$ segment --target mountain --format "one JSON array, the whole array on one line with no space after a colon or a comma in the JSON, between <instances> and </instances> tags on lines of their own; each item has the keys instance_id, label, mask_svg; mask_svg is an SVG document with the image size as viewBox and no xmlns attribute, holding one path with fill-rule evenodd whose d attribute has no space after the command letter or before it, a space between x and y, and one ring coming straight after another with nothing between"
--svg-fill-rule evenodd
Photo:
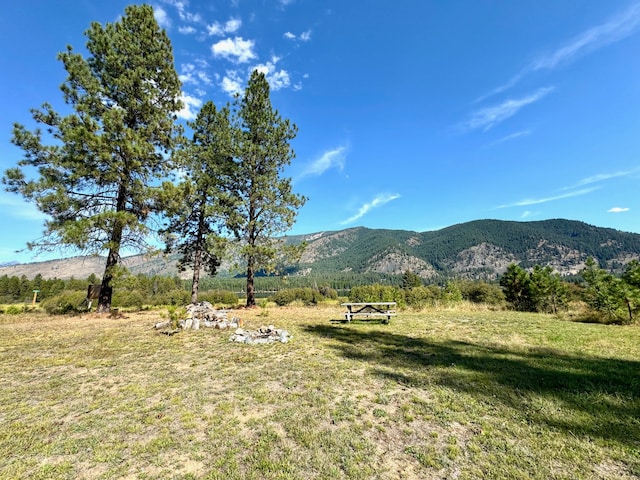
<instances>
[{"instance_id":1,"label":"mountain","mask_svg":"<svg viewBox=\"0 0 640 480\"><path fill-rule=\"evenodd\" d=\"M308 245L297 269L298 273L309 275L334 272L368 273L372 272L398 274L410 270L425 278L458 276L456 277L494 279L504 272L510 263L518 263L526 269L536 264L549 265L562 275L575 275L584 267L585 260L591 255L603 266L614 271L621 271L629 260L640 257L640 234L622 232L617 230L592 226L578 221L556 219L533 222L522 222L491 220L479 220L451 226L437 231L419 233L399 230L375 230L360 227L336 232L326 232L295 238L294 242L307 241Z\"/></svg>"},{"instance_id":2,"label":"mountain","mask_svg":"<svg viewBox=\"0 0 640 480\"><path fill-rule=\"evenodd\" d=\"M587 258L594 257L602 267L619 273L630 260L640 258L640 235L563 219L555 219L532 222L523 222L492 220L480 220L454 225L440 230L420 233L402 230L371 229L360 227L343 230L285 237L285 241L291 244L306 242L307 246L298 265L288 267L289 275L328 275L339 272L356 274L369 273L400 274L410 270L426 279L434 279L452 277L495 279L504 272L510 263L517 263L526 269L536 264L549 265L562 275L575 275L582 269ZM0 275L33 277L39 273L46 278L85 278L92 273L100 276L104 267L104 259L100 257L77 257L68 259L0 267ZM123 262L133 274L177 275L176 257L138 255L124 258ZM229 263L220 275L236 274ZM182 278L190 278L190 272L183 272Z\"/></svg>"}]
</instances>

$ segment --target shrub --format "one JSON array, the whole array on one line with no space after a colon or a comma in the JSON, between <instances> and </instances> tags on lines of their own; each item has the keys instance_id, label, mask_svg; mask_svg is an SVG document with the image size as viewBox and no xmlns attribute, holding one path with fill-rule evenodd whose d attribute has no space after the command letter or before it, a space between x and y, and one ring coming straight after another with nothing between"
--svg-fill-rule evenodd
<instances>
[{"instance_id":1,"label":"shrub","mask_svg":"<svg viewBox=\"0 0 640 480\"><path fill-rule=\"evenodd\" d=\"M405 298L403 290L392 286L388 286L377 284L372 285L358 286L352 288L349 295L349 300L352 302L384 302L395 301L400 306L405 306Z\"/></svg>"},{"instance_id":2,"label":"shrub","mask_svg":"<svg viewBox=\"0 0 640 480\"><path fill-rule=\"evenodd\" d=\"M138 290L117 289L119 290L114 291L113 296L112 302L114 306L121 307L134 307L141 310L145 302L145 298L141 292Z\"/></svg>"},{"instance_id":3,"label":"shrub","mask_svg":"<svg viewBox=\"0 0 640 480\"><path fill-rule=\"evenodd\" d=\"M211 290L205 292L199 293L198 298L199 302L206 301L214 305L220 305L226 307L233 307L237 306L238 302L238 297L236 293L230 291L220 290Z\"/></svg>"},{"instance_id":4,"label":"shrub","mask_svg":"<svg viewBox=\"0 0 640 480\"><path fill-rule=\"evenodd\" d=\"M14 315L22 313L26 310L25 309L22 305L16 305L15 304L7 306L4 312L5 314Z\"/></svg>"},{"instance_id":5,"label":"shrub","mask_svg":"<svg viewBox=\"0 0 640 480\"><path fill-rule=\"evenodd\" d=\"M433 307L443 301L443 291L440 287L433 285L428 286L415 287L405 291L405 300L407 305L417 309L428 307Z\"/></svg>"},{"instance_id":6,"label":"shrub","mask_svg":"<svg viewBox=\"0 0 640 480\"><path fill-rule=\"evenodd\" d=\"M157 306L162 305L186 305L190 303L191 299L191 295L188 291L179 289L175 289L164 293L158 294L154 296L151 300L152 304Z\"/></svg>"},{"instance_id":7,"label":"shrub","mask_svg":"<svg viewBox=\"0 0 640 480\"><path fill-rule=\"evenodd\" d=\"M506 300L503 290L499 285L487 283L483 281L461 281L457 283L462 295L463 299L473 303L500 306L505 304Z\"/></svg>"},{"instance_id":8,"label":"shrub","mask_svg":"<svg viewBox=\"0 0 640 480\"><path fill-rule=\"evenodd\" d=\"M305 305L315 305L322 301L325 297L317 290L308 287L306 288L296 288L281 290L272 296L271 300L280 306L289 305L295 301L299 301ZM336 293L336 299L337 297L337 291Z\"/></svg>"},{"instance_id":9,"label":"shrub","mask_svg":"<svg viewBox=\"0 0 640 480\"><path fill-rule=\"evenodd\" d=\"M86 293L84 292L65 290L59 294L45 300L41 303L41 307L49 314L63 314L75 312L82 310L86 308L83 303L86 298Z\"/></svg>"}]
</instances>

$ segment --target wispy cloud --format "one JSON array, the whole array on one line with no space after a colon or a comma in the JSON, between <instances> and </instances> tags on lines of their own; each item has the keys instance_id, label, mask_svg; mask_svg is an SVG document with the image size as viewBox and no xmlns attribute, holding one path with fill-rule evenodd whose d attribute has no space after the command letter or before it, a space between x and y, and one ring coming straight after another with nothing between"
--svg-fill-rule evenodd
<instances>
[{"instance_id":1,"label":"wispy cloud","mask_svg":"<svg viewBox=\"0 0 640 480\"><path fill-rule=\"evenodd\" d=\"M229 38L220 41L212 45L211 49L214 57L221 57L239 63L246 63L257 57L253 50L255 43L253 40L246 40L241 37L234 37L233 39Z\"/></svg>"},{"instance_id":2,"label":"wispy cloud","mask_svg":"<svg viewBox=\"0 0 640 480\"><path fill-rule=\"evenodd\" d=\"M237 18L231 18L224 23L216 22L212 24L207 26L207 31L209 35L223 36L226 34L235 33L241 27L242 23L241 19Z\"/></svg>"},{"instance_id":3,"label":"wispy cloud","mask_svg":"<svg viewBox=\"0 0 640 480\"><path fill-rule=\"evenodd\" d=\"M487 147L492 147L522 137L532 134L532 130L529 129L525 130L519 131L503 137L495 141L488 144Z\"/></svg>"},{"instance_id":4,"label":"wispy cloud","mask_svg":"<svg viewBox=\"0 0 640 480\"><path fill-rule=\"evenodd\" d=\"M525 219L537 216L539 214L536 212L534 212L527 210L523 212L520 217L521 219Z\"/></svg>"},{"instance_id":5,"label":"wispy cloud","mask_svg":"<svg viewBox=\"0 0 640 480\"><path fill-rule=\"evenodd\" d=\"M180 81L184 84L191 84L198 85L203 84L210 85L213 83L204 69L207 65L204 61L202 67L198 67L191 63L181 65L181 72L179 76Z\"/></svg>"},{"instance_id":6,"label":"wispy cloud","mask_svg":"<svg viewBox=\"0 0 640 480\"><path fill-rule=\"evenodd\" d=\"M288 31L283 34L284 38L291 40L298 40L303 42L307 42L311 40L311 30L306 30L308 31L303 32L299 35L295 35L295 34L289 31Z\"/></svg>"},{"instance_id":7,"label":"wispy cloud","mask_svg":"<svg viewBox=\"0 0 640 480\"><path fill-rule=\"evenodd\" d=\"M298 177L298 180L305 177L312 176L317 176L321 175L331 168L335 168L342 170L344 167L346 156L346 147L342 146L325 152L320 156L309 164L307 166Z\"/></svg>"},{"instance_id":8,"label":"wispy cloud","mask_svg":"<svg viewBox=\"0 0 640 480\"><path fill-rule=\"evenodd\" d=\"M609 213L619 213L626 212L630 210L630 208L626 207L614 207L606 211Z\"/></svg>"},{"instance_id":9,"label":"wispy cloud","mask_svg":"<svg viewBox=\"0 0 640 480\"><path fill-rule=\"evenodd\" d=\"M558 195L540 198L535 198L527 199L512 203L498 206L497 208L507 208L533 205L540 204L573 197L585 195L599 189L599 187L590 187L592 188L587 188L573 191Z\"/></svg>"},{"instance_id":10,"label":"wispy cloud","mask_svg":"<svg viewBox=\"0 0 640 480\"><path fill-rule=\"evenodd\" d=\"M568 187L563 188L563 190L567 190L577 188L583 186L608 180L614 178L624 177L633 175L640 172L640 168L636 168L634 169L608 173L604 173L591 176L580 180L573 185Z\"/></svg>"},{"instance_id":11,"label":"wispy cloud","mask_svg":"<svg viewBox=\"0 0 640 480\"><path fill-rule=\"evenodd\" d=\"M554 90L554 87L545 87L537 90L531 94L520 98L507 100L497 105L480 109L472 113L470 119L462 124L463 130L470 130L481 129L484 131L488 131L496 125L513 116L524 107L540 100Z\"/></svg>"},{"instance_id":12,"label":"wispy cloud","mask_svg":"<svg viewBox=\"0 0 640 480\"><path fill-rule=\"evenodd\" d=\"M175 7L181 20L184 21L197 23L202 22L202 17L198 14L191 13L187 9L189 3L188 0L160 0L164 3Z\"/></svg>"},{"instance_id":13,"label":"wispy cloud","mask_svg":"<svg viewBox=\"0 0 640 480\"><path fill-rule=\"evenodd\" d=\"M614 16L604 23L591 28L581 33L563 45L548 53L540 56L531 62L504 84L496 88L486 95L477 100L480 101L496 94L502 93L515 85L527 75L542 70L551 70L571 62L580 57L619 41L636 33L640 28L640 3L634 3L626 10Z\"/></svg>"},{"instance_id":14,"label":"wispy cloud","mask_svg":"<svg viewBox=\"0 0 640 480\"><path fill-rule=\"evenodd\" d=\"M372 201L361 206L359 210L356 214L340 223L343 225L349 224L361 218L365 215L371 210L378 207L382 206L398 198L400 198L400 194L381 194L376 196Z\"/></svg>"},{"instance_id":15,"label":"wispy cloud","mask_svg":"<svg viewBox=\"0 0 640 480\"><path fill-rule=\"evenodd\" d=\"M41 222L49 218L49 217L40 211L35 204L27 202L17 195L2 192L0 195L0 206L5 213L15 218Z\"/></svg>"}]
</instances>

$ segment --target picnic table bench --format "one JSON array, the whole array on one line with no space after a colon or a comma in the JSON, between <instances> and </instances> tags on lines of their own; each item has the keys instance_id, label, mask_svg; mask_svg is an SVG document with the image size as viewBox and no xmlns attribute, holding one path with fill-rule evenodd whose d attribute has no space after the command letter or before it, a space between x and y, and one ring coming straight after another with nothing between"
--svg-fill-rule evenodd
<instances>
[{"instance_id":1,"label":"picnic table bench","mask_svg":"<svg viewBox=\"0 0 640 480\"><path fill-rule=\"evenodd\" d=\"M348 322L357 317L364 317L381 316L386 318L382 323L388 323L392 316L396 316L396 302L347 302L340 305L346 307L345 317Z\"/></svg>"}]
</instances>

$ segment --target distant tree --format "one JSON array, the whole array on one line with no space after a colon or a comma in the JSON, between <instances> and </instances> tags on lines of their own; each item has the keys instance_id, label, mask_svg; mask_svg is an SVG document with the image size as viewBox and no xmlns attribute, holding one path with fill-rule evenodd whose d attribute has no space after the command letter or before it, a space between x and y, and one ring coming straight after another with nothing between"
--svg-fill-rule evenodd
<instances>
[{"instance_id":1,"label":"distant tree","mask_svg":"<svg viewBox=\"0 0 640 480\"><path fill-rule=\"evenodd\" d=\"M506 300L511 303L514 309L520 311L531 311L533 307L531 298L530 281L529 275L526 271L516 264L510 264L500 279L500 285L503 287Z\"/></svg>"},{"instance_id":2,"label":"distant tree","mask_svg":"<svg viewBox=\"0 0 640 480\"><path fill-rule=\"evenodd\" d=\"M305 203L305 198L292 192L291 178L282 177L283 170L295 156L289 142L296 136L297 127L281 117L271 104L269 86L264 74L253 70L243 97L239 101L236 120L238 129L237 148L235 152L236 168L232 185L235 201L227 221L227 227L242 244L241 254L246 261L246 306L255 306L254 278L257 270L261 268L267 270L273 269L279 253L285 250L284 245L276 240L276 236L286 232L294 223L298 209Z\"/></svg>"},{"instance_id":3,"label":"distant tree","mask_svg":"<svg viewBox=\"0 0 640 480\"><path fill-rule=\"evenodd\" d=\"M625 302L629 317L629 322L632 322L634 318L633 315L640 307L640 261L637 260L633 260L626 265L622 278L624 288Z\"/></svg>"},{"instance_id":4,"label":"distant tree","mask_svg":"<svg viewBox=\"0 0 640 480\"><path fill-rule=\"evenodd\" d=\"M86 32L89 57L85 58L70 47L59 56L69 76L61 87L65 102L75 111L63 117L48 104L32 112L35 121L47 129L46 139L40 129L29 131L19 123L14 126L12 142L24 150L25 155L16 168L7 170L3 179L8 191L21 194L48 215L43 238L30 244L30 248L50 249L67 246L94 253L107 252L98 309L99 313L111 310L112 282L122 247L142 248L148 231L147 221L152 210L150 196L155 180L164 176L171 166L165 155L174 145L176 131L175 114L180 108L180 82L175 70L171 44L164 30L160 29L154 17L152 7L147 5L126 7L124 16L115 23L103 25L94 22ZM28 179L35 167L37 179Z\"/></svg>"},{"instance_id":5,"label":"distant tree","mask_svg":"<svg viewBox=\"0 0 640 480\"><path fill-rule=\"evenodd\" d=\"M184 271L188 265L193 268L191 295L191 303L197 303L201 269L205 269L211 275L215 275L221 262L220 258L224 243L220 233L225 224L224 210L230 205L229 192L231 177L235 165L233 161L233 133L230 121L230 113L227 107L217 110L213 102L207 102L202 108L194 122L188 124L194 131L192 140L185 143L178 151L179 163L184 174L180 185L167 184L163 190L165 193L163 201L169 217L169 223L163 232L167 235L167 251L176 250L183 254L177 267Z\"/></svg>"},{"instance_id":6,"label":"distant tree","mask_svg":"<svg viewBox=\"0 0 640 480\"><path fill-rule=\"evenodd\" d=\"M529 291L531 307L539 312L557 313L558 308L565 306L567 301L568 289L565 283L560 279L559 275L553 273L553 269L549 266L543 267L539 265L535 265L529 276Z\"/></svg>"},{"instance_id":7,"label":"distant tree","mask_svg":"<svg viewBox=\"0 0 640 480\"><path fill-rule=\"evenodd\" d=\"M415 273L409 270L404 272L402 279L402 289L409 289L422 286L422 279Z\"/></svg>"},{"instance_id":8,"label":"distant tree","mask_svg":"<svg viewBox=\"0 0 640 480\"><path fill-rule=\"evenodd\" d=\"M606 316L609 321L614 320L619 320L626 317L625 312L627 305L624 285L621 279L600 268L596 261L592 258L588 258L585 264L585 268L581 271L581 275L586 283L585 298L589 306L597 312Z\"/></svg>"}]
</instances>

